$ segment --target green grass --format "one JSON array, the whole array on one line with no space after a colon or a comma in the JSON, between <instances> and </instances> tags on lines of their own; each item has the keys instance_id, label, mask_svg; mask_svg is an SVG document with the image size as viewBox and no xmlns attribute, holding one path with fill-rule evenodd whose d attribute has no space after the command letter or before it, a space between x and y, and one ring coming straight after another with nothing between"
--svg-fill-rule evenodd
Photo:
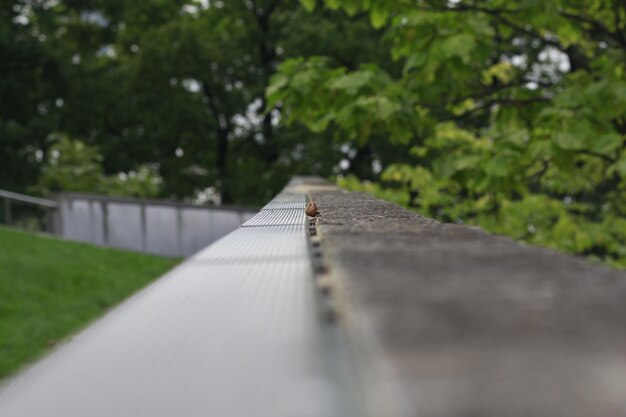
<instances>
[{"instance_id":1,"label":"green grass","mask_svg":"<svg viewBox=\"0 0 626 417\"><path fill-rule=\"evenodd\" d=\"M60 340L70 335L98 316L174 266L179 261L160 257L66 241L39 234L28 233L0 227L0 378L5 377L43 353Z\"/></svg>"}]
</instances>

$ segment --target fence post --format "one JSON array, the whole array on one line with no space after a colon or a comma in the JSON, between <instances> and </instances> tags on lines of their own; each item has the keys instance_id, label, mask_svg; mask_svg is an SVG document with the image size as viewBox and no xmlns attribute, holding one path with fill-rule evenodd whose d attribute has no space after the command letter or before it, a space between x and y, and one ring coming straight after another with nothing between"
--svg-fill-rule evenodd
<instances>
[{"instance_id":1,"label":"fence post","mask_svg":"<svg viewBox=\"0 0 626 417\"><path fill-rule=\"evenodd\" d=\"M140 205L140 214L141 230L141 234L142 248L143 252L147 252L148 245L146 244L148 243L147 238L147 226L146 211L146 207L145 203L141 202Z\"/></svg>"},{"instance_id":2,"label":"fence post","mask_svg":"<svg viewBox=\"0 0 626 417\"><path fill-rule=\"evenodd\" d=\"M182 239L182 211L180 206L176 206L176 234L177 244L178 256L183 256Z\"/></svg>"},{"instance_id":3,"label":"fence post","mask_svg":"<svg viewBox=\"0 0 626 417\"><path fill-rule=\"evenodd\" d=\"M48 211L50 220L49 227L49 233L56 235L63 236L62 221L61 208L59 208L50 210Z\"/></svg>"},{"instance_id":4,"label":"fence post","mask_svg":"<svg viewBox=\"0 0 626 417\"><path fill-rule=\"evenodd\" d=\"M108 214L108 206L106 201L102 200L101 202L102 214L102 223L103 241L105 246L109 246L109 235Z\"/></svg>"},{"instance_id":5,"label":"fence post","mask_svg":"<svg viewBox=\"0 0 626 417\"><path fill-rule=\"evenodd\" d=\"M10 199L8 198L4 198L4 209L5 221L6 225L11 225L12 221L11 204Z\"/></svg>"}]
</instances>

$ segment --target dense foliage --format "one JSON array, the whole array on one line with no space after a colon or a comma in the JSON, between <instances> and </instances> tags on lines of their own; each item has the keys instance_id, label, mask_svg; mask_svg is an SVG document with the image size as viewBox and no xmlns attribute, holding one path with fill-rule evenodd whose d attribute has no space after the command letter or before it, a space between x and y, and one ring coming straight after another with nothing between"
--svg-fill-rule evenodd
<instances>
[{"instance_id":1,"label":"dense foliage","mask_svg":"<svg viewBox=\"0 0 626 417\"><path fill-rule=\"evenodd\" d=\"M158 194L162 179L151 166L142 165L128 173L122 172L112 176L105 176L102 164L102 157L95 147L87 145L79 140L73 140L65 136L53 134L49 136L53 143L41 168L38 183L34 186L29 188L29 191L39 194L47 195L56 192L71 190L72 191L114 195L123 195L137 197L153 197Z\"/></svg>"},{"instance_id":2,"label":"dense foliage","mask_svg":"<svg viewBox=\"0 0 626 417\"><path fill-rule=\"evenodd\" d=\"M43 193L64 189L199 200L211 195L226 203L259 204L274 195L293 174L337 175L345 186L372 191L444 221L474 224L518 239L583 254L626 267L626 4L621 0L300 0L145 0L0 0L0 189Z\"/></svg>"},{"instance_id":3,"label":"dense foliage","mask_svg":"<svg viewBox=\"0 0 626 417\"><path fill-rule=\"evenodd\" d=\"M349 15L368 13L372 26L385 30L385 39L390 43L389 58L403 67L400 73L389 72L380 61L350 68L325 57L298 58L283 63L267 93L271 103L282 103L286 120L302 122L317 133L333 129L338 140L370 148L375 164L383 168L380 184L362 183L351 177L341 180L346 186L374 191L444 221L474 224L522 240L600 258L615 265L626 266L626 3L620 0L483 1L399 0L302 0L307 9L326 8L343 10ZM382 140L405 148L405 158L391 163L377 152Z\"/></svg>"},{"instance_id":4,"label":"dense foliage","mask_svg":"<svg viewBox=\"0 0 626 417\"><path fill-rule=\"evenodd\" d=\"M37 182L39 191L65 189L102 192L102 181L93 178L127 178L138 172L153 172L159 179L158 196L190 200L207 194L220 196L223 203L259 204L270 198L296 173L332 175L342 157L341 146L297 126L287 128L279 124L280 110L267 107L264 92L278 64L288 57L321 54L336 57L344 65L355 68L362 62L378 61L380 33L369 25L366 16L347 18L344 13L325 10L309 13L296 2L284 0L234 0L230 1L162 0L130 1L119 0L0 0L0 188L28 193ZM72 175L91 164L89 155L78 164L76 158L51 155L81 147L101 155L102 176L93 165L87 179ZM107 191L119 194L138 194L136 187L127 184ZM74 148L59 140L70 137Z\"/></svg>"}]
</instances>

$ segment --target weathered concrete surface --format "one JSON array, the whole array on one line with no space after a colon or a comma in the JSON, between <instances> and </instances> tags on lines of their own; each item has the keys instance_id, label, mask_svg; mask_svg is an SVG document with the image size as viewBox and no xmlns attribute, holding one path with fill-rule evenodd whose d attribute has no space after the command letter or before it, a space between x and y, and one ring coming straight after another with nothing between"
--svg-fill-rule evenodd
<instances>
[{"instance_id":1,"label":"weathered concrete surface","mask_svg":"<svg viewBox=\"0 0 626 417\"><path fill-rule=\"evenodd\" d=\"M378 343L376 359L366 355L358 365L367 368L382 360L391 363L392 372L363 372L372 377L370 394L378 398L369 406L370 414L379 416L410 415L425 417L469 417L544 416L549 417L626 416L626 274L548 250L515 243L507 238L490 235L478 229L439 223L362 193L352 193L305 179L303 187L321 211L317 225L330 275L339 281L337 295L349 333L356 336L356 346L366 340ZM392 396L380 395L378 376L393 385ZM397 401L406 401L403 407L397 407ZM365 328L369 335L358 334Z\"/></svg>"}]
</instances>

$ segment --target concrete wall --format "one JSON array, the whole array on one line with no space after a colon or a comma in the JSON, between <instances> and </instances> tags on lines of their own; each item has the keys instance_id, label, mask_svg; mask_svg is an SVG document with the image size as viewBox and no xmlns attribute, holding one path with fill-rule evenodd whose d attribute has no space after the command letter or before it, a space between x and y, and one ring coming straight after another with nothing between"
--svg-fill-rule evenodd
<instances>
[{"instance_id":1,"label":"concrete wall","mask_svg":"<svg viewBox=\"0 0 626 417\"><path fill-rule=\"evenodd\" d=\"M366 417L626 417L626 273L546 249L518 243L504 237L491 235L477 228L441 223L363 193L351 193L320 181L304 180L297 188L317 204L320 215L310 233L315 233L318 240L315 254L318 285L329 295L325 306L333 307L347 334L361 390L360 396Z\"/></svg>"},{"instance_id":2,"label":"concrete wall","mask_svg":"<svg viewBox=\"0 0 626 417\"><path fill-rule=\"evenodd\" d=\"M57 230L64 238L108 246L168 256L188 256L194 253L234 230L256 213L252 211L233 207L208 207L179 204L166 201L119 198L85 194L65 193L57 196L59 206Z\"/></svg>"}]
</instances>

